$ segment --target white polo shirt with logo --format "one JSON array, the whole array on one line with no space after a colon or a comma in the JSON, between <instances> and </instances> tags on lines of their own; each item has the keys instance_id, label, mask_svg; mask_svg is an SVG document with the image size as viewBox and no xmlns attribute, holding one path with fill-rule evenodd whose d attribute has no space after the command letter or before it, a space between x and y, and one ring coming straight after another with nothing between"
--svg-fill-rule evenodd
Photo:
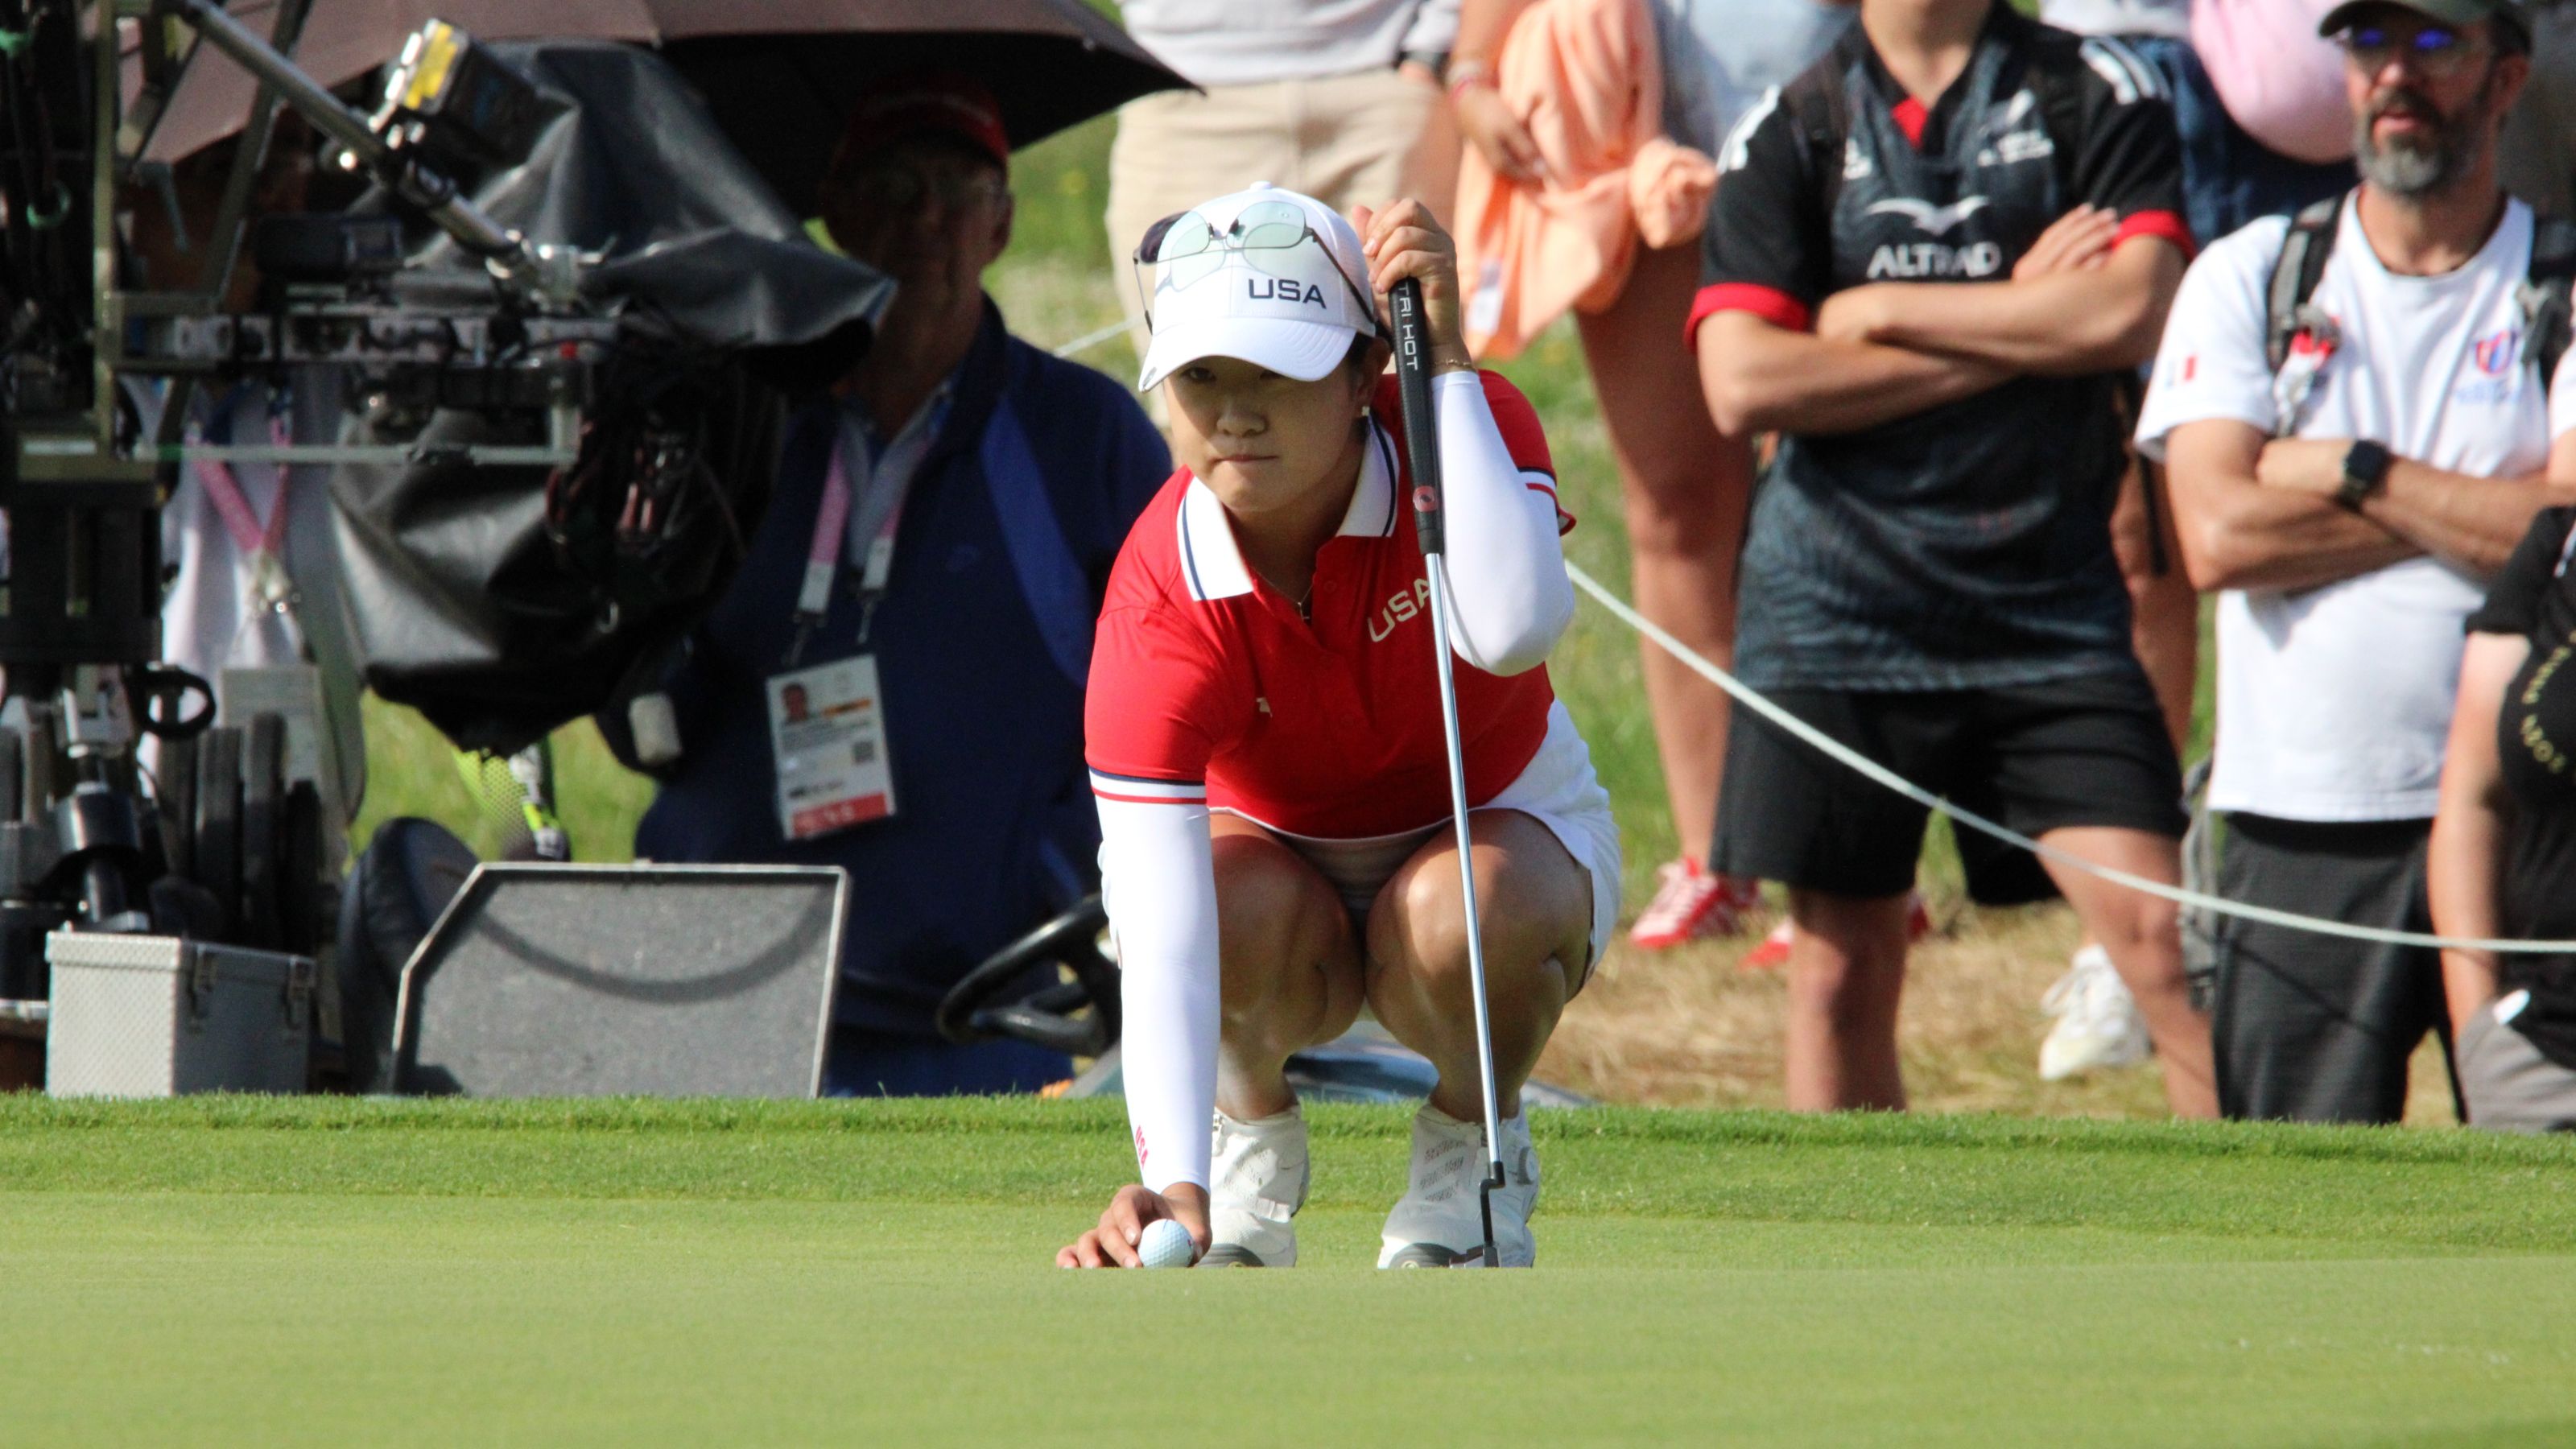
<instances>
[{"instance_id":1,"label":"white polo shirt with logo","mask_svg":"<svg viewBox=\"0 0 2576 1449\"><path fill-rule=\"evenodd\" d=\"M2212 808L2311 822L2429 819L2434 813L2468 614L2483 601L2486 581L2427 555L2316 588L2222 591L2217 606L2217 735L2210 801ZM2341 340L2286 434L2297 437L2375 439L2400 457L2476 477L2521 477L2544 467L2553 430L2545 386L2524 354L2525 315L2516 293L2527 279L2534 218L2524 203L2511 200L2496 231L2469 264L2439 277L2392 274L2372 252L2348 198L2333 251L2311 301L2336 320ZM2137 435L2142 452L2161 461L2169 434L2187 423L2225 418L2280 432L2266 341L2266 295L2290 223L2274 217L2211 244L2188 270L2169 317Z\"/></svg>"}]
</instances>

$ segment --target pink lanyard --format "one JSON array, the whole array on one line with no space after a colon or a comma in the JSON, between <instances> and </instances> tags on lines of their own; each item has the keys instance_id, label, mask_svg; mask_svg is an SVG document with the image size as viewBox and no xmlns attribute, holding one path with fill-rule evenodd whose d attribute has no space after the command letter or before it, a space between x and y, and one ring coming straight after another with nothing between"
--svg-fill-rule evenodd
<instances>
[{"instance_id":1,"label":"pink lanyard","mask_svg":"<svg viewBox=\"0 0 2576 1449\"><path fill-rule=\"evenodd\" d=\"M830 592L841 562L853 493L837 437L830 454L796 613L796 633L789 657L792 664L801 654L803 646L829 613ZM896 535L903 511L903 500L898 498L870 542L862 569L861 590L868 614L888 583ZM860 638L865 639L866 626L864 614Z\"/></svg>"},{"instance_id":2,"label":"pink lanyard","mask_svg":"<svg viewBox=\"0 0 2576 1449\"><path fill-rule=\"evenodd\" d=\"M836 435L833 443L808 554L808 560L797 609L800 623L819 622L828 611L830 589L841 560L848 517L852 504L852 493Z\"/></svg>"},{"instance_id":3,"label":"pink lanyard","mask_svg":"<svg viewBox=\"0 0 2576 1449\"><path fill-rule=\"evenodd\" d=\"M277 463L279 489L265 528L259 522L228 463L214 458L197 458L195 462L199 477L236 546L246 555L277 554L283 542L287 517L285 464ZM290 445L289 431L281 418L270 418L271 444L282 449ZM202 445L202 431L193 425L189 429L191 447Z\"/></svg>"}]
</instances>

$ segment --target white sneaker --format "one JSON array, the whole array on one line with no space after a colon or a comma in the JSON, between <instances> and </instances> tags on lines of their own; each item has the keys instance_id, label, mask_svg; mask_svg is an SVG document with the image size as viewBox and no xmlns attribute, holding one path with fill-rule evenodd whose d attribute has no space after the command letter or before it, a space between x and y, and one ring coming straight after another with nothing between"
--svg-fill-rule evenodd
<instances>
[{"instance_id":1,"label":"white sneaker","mask_svg":"<svg viewBox=\"0 0 2576 1449\"><path fill-rule=\"evenodd\" d=\"M1426 1102L1414 1117L1408 1191L1389 1214L1382 1237L1381 1268L1481 1266L1484 1239L1481 1186L1488 1166L1481 1123L1460 1122ZM1539 1171L1525 1113L1501 1121L1506 1184L1491 1195L1499 1266L1524 1267L1534 1265L1535 1245L1529 1222L1539 1191Z\"/></svg>"},{"instance_id":2,"label":"white sneaker","mask_svg":"<svg viewBox=\"0 0 2576 1449\"><path fill-rule=\"evenodd\" d=\"M2066 974L2051 986L2043 998L2042 1010L2059 1018L2041 1045L2039 1072L2042 1080L2051 1082L2096 1069L2134 1065L2147 1059L2150 1052L2149 1034L2134 999L2118 975L2106 951L2100 945L2087 945L2076 953Z\"/></svg>"},{"instance_id":3,"label":"white sneaker","mask_svg":"<svg viewBox=\"0 0 2576 1449\"><path fill-rule=\"evenodd\" d=\"M1198 1267L1288 1267L1297 1261L1293 1216L1306 1200L1309 1178L1308 1132L1298 1106L1248 1122L1215 1113L1212 1150L1211 1245Z\"/></svg>"}]
</instances>

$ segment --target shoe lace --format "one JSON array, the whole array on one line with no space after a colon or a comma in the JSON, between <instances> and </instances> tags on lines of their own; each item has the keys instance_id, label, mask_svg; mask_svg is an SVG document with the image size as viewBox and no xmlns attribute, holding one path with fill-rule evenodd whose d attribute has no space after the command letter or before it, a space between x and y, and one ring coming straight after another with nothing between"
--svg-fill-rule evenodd
<instances>
[{"instance_id":1,"label":"shoe lace","mask_svg":"<svg viewBox=\"0 0 2576 1449\"><path fill-rule=\"evenodd\" d=\"M1442 1202L1453 1198L1466 1184L1482 1179L1483 1141L1481 1132L1471 1129L1463 1132L1428 1135L1417 1143L1411 1189L1425 1201Z\"/></svg>"},{"instance_id":2,"label":"shoe lace","mask_svg":"<svg viewBox=\"0 0 2576 1449\"><path fill-rule=\"evenodd\" d=\"M1725 878L1714 874L1695 870L1686 861L1672 861L1658 868L1658 891L1638 919L1638 930L1650 933L1677 927L1700 913L1710 901L1725 889Z\"/></svg>"},{"instance_id":3,"label":"shoe lace","mask_svg":"<svg viewBox=\"0 0 2576 1449\"><path fill-rule=\"evenodd\" d=\"M2085 984L2080 966L2072 966L2044 992L2041 1003L2043 1013L2063 1018L2074 1008Z\"/></svg>"},{"instance_id":4,"label":"shoe lace","mask_svg":"<svg viewBox=\"0 0 2576 1449\"><path fill-rule=\"evenodd\" d=\"M2055 1008L2064 1018L2069 1030L2082 1034L2106 1034L2118 1024L2126 1003L2126 990L2115 970L2105 960L2083 959L2071 965L2068 972L2042 1001L2045 1008L2054 1000L2063 1003Z\"/></svg>"}]
</instances>

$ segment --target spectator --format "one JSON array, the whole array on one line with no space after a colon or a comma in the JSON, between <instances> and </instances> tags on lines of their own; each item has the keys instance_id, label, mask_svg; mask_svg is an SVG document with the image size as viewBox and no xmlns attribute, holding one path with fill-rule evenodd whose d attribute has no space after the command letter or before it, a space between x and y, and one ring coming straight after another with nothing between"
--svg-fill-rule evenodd
<instances>
[{"instance_id":1,"label":"spectator","mask_svg":"<svg viewBox=\"0 0 2576 1449\"><path fill-rule=\"evenodd\" d=\"M2171 79L2184 146L2189 216L2201 236L2219 238L2265 216L2284 215L2351 188L2354 127L2344 85L2343 59L2326 40L2319 22L2338 0L2191 0L2191 46L2152 46L2148 53Z\"/></svg>"},{"instance_id":2,"label":"spectator","mask_svg":"<svg viewBox=\"0 0 2576 1449\"><path fill-rule=\"evenodd\" d=\"M840 246L901 283L870 353L828 400L802 409L790 424L775 495L739 575L666 683L682 753L636 833L637 854L664 860L839 864L853 877L827 1086L838 1094L1027 1090L1066 1074L1066 1057L1017 1042L951 1047L932 1036L932 1008L967 969L1089 888L1098 835L1081 758L1084 687L1093 620L1121 540L1170 467L1167 450L1123 387L1011 338L980 280L1012 234L1007 145L994 99L970 81L920 74L890 80L854 113L825 183L825 223ZM835 784L816 793L782 765ZM802 699L810 719L791 722L789 700Z\"/></svg>"},{"instance_id":3,"label":"spectator","mask_svg":"<svg viewBox=\"0 0 2576 1449\"><path fill-rule=\"evenodd\" d=\"M1615 298L1576 319L1622 485L1636 599L1645 613L1702 654L1725 665L1733 654L1737 563L1754 472L1748 440L1716 430L1687 371L1669 365L1671 332L1688 317L1698 272L1695 234L1661 247L1639 245ZM1711 157L1742 113L1815 60L1850 25L1851 5L1817 0L1654 0L1650 8L1659 74L1630 80L1660 87L1665 138ZM1727 879L1707 868L1705 856L1715 831L1729 714L1725 695L1658 647L1641 643L1644 676L1680 857L1660 867L1658 893L1637 918L1630 939L1651 950L1740 929L1742 913L1758 900L1756 882ZM1452 73L1459 128L1503 185L1557 189L1572 183L1561 158L1549 159L1531 133L1528 107L1495 87L1496 61L1508 33L1516 46L1545 36L1512 32L1528 0L1465 0ZM1471 275L1480 307L1496 279ZM1461 236L1476 237L1475 219L1461 217Z\"/></svg>"},{"instance_id":4,"label":"spectator","mask_svg":"<svg viewBox=\"0 0 2576 1449\"><path fill-rule=\"evenodd\" d=\"M1275 0L1229 6L1200 0L1128 0L1120 15L1130 34L1200 91L1165 91L1124 106L1111 155L1107 228L1115 246L1129 245L1156 221L1260 178L1314 197L1343 213L1405 197L1429 198L1445 214L1455 187L1458 144L1441 81L1457 28L1458 0ZM1119 289L1131 326L1142 328L1144 302L1131 286Z\"/></svg>"},{"instance_id":5,"label":"spectator","mask_svg":"<svg viewBox=\"0 0 2576 1449\"><path fill-rule=\"evenodd\" d=\"M2555 507L2541 513L2471 619L2427 865L2435 930L2458 938L2576 939L2576 788L2571 788L2570 759L2576 748L2576 672L2565 667L2576 646L2576 583L2568 574L2571 541L2576 543L2576 508ZM2576 1130L2576 962L2569 957L2451 950L2443 954L2444 979L2463 1105L2472 1126L2519 1131ZM2576 476L2576 393L2561 389L2552 398L2551 476Z\"/></svg>"},{"instance_id":6,"label":"spectator","mask_svg":"<svg viewBox=\"0 0 2576 1449\"><path fill-rule=\"evenodd\" d=\"M2131 644L2149 680L2178 754L2187 744L2198 670L2199 600L2180 568L2163 481L2156 469L2131 453L2124 468L2111 518L2112 547L2131 598ZM2183 142L2182 173L2186 213L2200 236L2204 218L2190 207L2200 193L2191 134L2182 114L2199 100L2196 117L2223 116L2190 50L2190 0L2041 0L2042 21L2075 34L2111 37L2152 68L2174 110ZM2099 1069L2132 1065L2147 1059L2150 1039L2144 1020L2103 947L2089 940L2080 943L2064 974L2042 997L2042 1010L2055 1019L2039 1050L2039 1076L2052 1082ZM2144 383L2126 378L2115 401L2124 437L2133 426ZM2200 94L2187 99L2184 89L2196 81Z\"/></svg>"},{"instance_id":7,"label":"spectator","mask_svg":"<svg viewBox=\"0 0 2576 1449\"><path fill-rule=\"evenodd\" d=\"M2138 437L2143 450L2167 461L2186 563L2197 587L2217 591L2218 731L2208 804L2227 821L2218 886L2230 899L2387 928L2426 927L2425 849L2460 665L2462 623L2538 508L2548 444L2544 382L2530 365L2522 300L2533 247L2533 214L2497 187L2494 138L2527 70L2524 19L2509 0L2362 0L2325 17L2344 47L2361 185L2346 199L2292 221L2263 220L2213 245L2191 270L2173 310ZM2410 1053L2444 1018L2437 955L2229 919L2217 931L2214 1026L2221 1108L2230 1116L2386 1123L2402 1115ZM2270 329L2276 286L2298 292L2292 236L2322 266L2295 328Z\"/></svg>"},{"instance_id":8,"label":"spectator","mask_svg":"<svg viewBox=\"0 0 2576 1449\"><path fill-rule=\"evenodd\" d=\"M358 660L340 601L338 556L324 466L202 460L182 465L160 516L163 559L171 571L162 609L162 658L202 677L222 697L226 671L256 695L252 707L285 717L297 763L322 793L332 856L363 792L365 773ZM133 257L149 288L167 293L214 287L216 279L202 275L240 139L231 138L170 163L166 172L122 196ZM302 367L282 379L192 388L183 436L205 445L267 446L278 440L318 446L337 441L342 412L339 377L330 367ZM255 175L249 218L302 211L314 168L311 132L291 112L280 115ZM245 247L222 299L227 310L254 311L263 285L256 264ZM161 385L128 381L143 429L158 430L166 393ZM244 700L237 697L218 721L241 726ZM142 742L145 764L157 766L159 741Z\"/></svg>"},{"instance_id":9,"label":"spectator","mask_svg":"<svg viewBox=\"0 0 2576 1449\"><path fill-rule=\"evenodd\" d=\"M1859 26L1730 137L1713 211L1694 342L1709 403L1722 429L1782 431L1779 459L1754 504L1743 568L1737 664L1744 679L1846 745L2080 859L2168 882L2178 878L2180 771L2152 692L2129 644L2128 605L2107 529L2123 455L2111 390L2149 355L2187 251L2171 119L2118 45L2048 30L1989 0L1862 0ZM1793 921L1786 1091L1793 1109L1903 1106L1894 1028L1906 959L1905 914L1926 812L1767 725L1743 720L1731 734L1716 853L1720 870L1786 882ZM2047 870L2138 998L2165 1064L2167 1099L2182 1114L2211 1112L2205 1024L2189 1003L2171 906L2052 862ZM2033 898L2047 883L2006 877L2011 861L1971 851L1970 890L1985 901Z\"/></svg>"}]
</instances>

